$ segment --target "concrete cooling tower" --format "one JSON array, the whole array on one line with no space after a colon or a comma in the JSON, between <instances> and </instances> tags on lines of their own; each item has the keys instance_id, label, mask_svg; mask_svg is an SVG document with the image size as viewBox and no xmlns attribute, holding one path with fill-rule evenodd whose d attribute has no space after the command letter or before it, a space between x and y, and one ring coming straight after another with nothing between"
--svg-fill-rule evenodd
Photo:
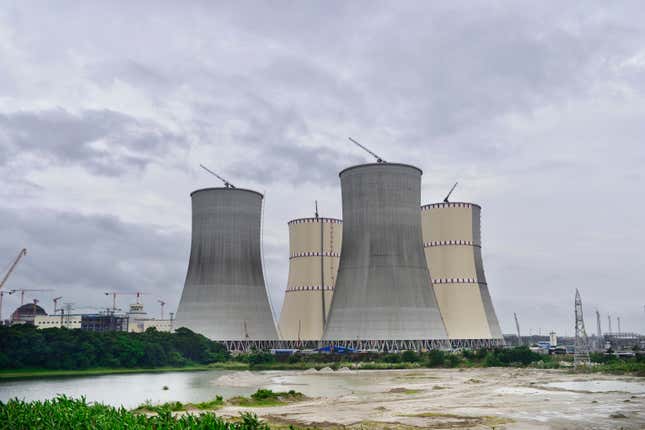
<instances>
[{"instance_id":1,"label":"concrete cooling tower","mask_svg":"<svg viewBox=\"0 0 645 430\"><path fill-rule=\"evenodd\" d=\"M340 172L343 212L343 241L337 282L323 340L409 340L448 339L436 301L424 254L421 233L420 200L421 170L409 165L389 163L377 163L350 167Z\"/></svg>"},{"instance_id":2,"label":"concrete cooling tower","mask_svg":"<svg viewBox=\"0 0 645 430\"><path fill-rule=\"evenodd\" d=\"M258 192L236 188L208 188L195 191L191 194L192 202L192 237L190 259L184 288L178 308L175 327L186 327L215 340L265 340L278 338L266 290L262 267L260 246L261 236L261 216L263 196Z\"/></svg>"},{"instance_id":3,"label":"concrete cooling tower","mask_svg":"<svg viewBox=\"0 0 645 430\"><path fill-rule=\"evenodd\" d=\"M475 203L432 203L422 207L422 224L425 253L439 307L450 339L502 339L502 335L489 293L484 273L481 252L480 221L481 208Z\"/></svg>"},{"instance_id":4,"label":"concrete cooling tower","mask_svg":"<svg viewBox=\"0 0 645 430\"><path fill-rule=\"evenodd\" d=\"M288 283L279 323L280 333L283 340L321 340L324 325L331 303L339 262L342 237L342 220L318 217L292 220L288 223L290 243L289 272Z\"/></svg>"}]
</instances>

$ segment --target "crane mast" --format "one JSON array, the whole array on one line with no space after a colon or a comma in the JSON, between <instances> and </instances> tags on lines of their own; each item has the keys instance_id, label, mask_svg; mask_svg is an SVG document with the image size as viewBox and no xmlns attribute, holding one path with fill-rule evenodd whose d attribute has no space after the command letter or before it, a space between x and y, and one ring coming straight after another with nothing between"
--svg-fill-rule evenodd
<instances>
[{"instance_id":1,"label":"crane mast","mask_svg":"<svg viewBox=\"0 0 645 430\"><path fill-rule=\"evenodd\" d=\"M4 286L7 280L21 259L21 258L27 254L27 252L26 248L23 248L15 259L0 283L0 290Z\"/></svg>"},{"instance_id":2,"label":"crane mast","mask_svg":"<svg viewBox=\"0 0 645 430\"><path fill-rule=\"evenodd\" d=\"M456 182L452 187L449 192L446 196L443 201L445 203L449 203L449 198L455 189L458 184L458 182Z\"/></svg>"},{"instance_id":3,"label":"crane mast","mask_svg":"<svg viewBox=\"0 0 645 430\"><path fill-rule=\"evenodd\" d=\"M226 188L237 188L227 180L205 166L201 164L200 163L200 167L209 173L213 175L223 182Z\"/></svg>"},{"instance_id":4,"label":"crane mast","mask_svg":"<svg viewBox=\"0 0 645 430\"><path fill-rule=\"evenodd\" d=\"M386 161L378 155L354 139L350 137L348 139L353 143L371 155L376 159L377 163L386 163Z\"/></svg>"}]
</instances>

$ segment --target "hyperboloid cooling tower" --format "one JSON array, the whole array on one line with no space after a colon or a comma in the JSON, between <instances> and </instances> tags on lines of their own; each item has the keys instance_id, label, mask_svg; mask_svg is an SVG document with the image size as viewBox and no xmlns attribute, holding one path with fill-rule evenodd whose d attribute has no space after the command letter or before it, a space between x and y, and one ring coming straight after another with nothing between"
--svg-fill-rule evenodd
<instances>
[{"instance_id":1,"label":"hyperboloid cooling tower","mask_svg":"<svg viewBox=\"0 0 645 430\"><path fill-rule=\"evenodd\" d=\"M475 204L451 202L430 204L422 207L422 216L423 238L426 256L440 310L450 339L501 339L502 335L489 293L484 274L481 252L480 217L481 207Z\"/></svg>"},{"instance_id":2,"label":"hyperboloid cooling tower","mask_svg":"<svg viewBox=\"0 0 645 430\"><path fill-rule=\"evenodd\" d=\"M177 312L176 327L186 327L215 340L265 340L278 338L266 290L262 267L260 246L261 236L261 216L263 196L258 192L236 188L208 188L195 191L191 194L192 202L192 238L190 258L185 285Z\"/></svg>"},{"instance_id":3,"label":"hyperboloid cooling tower","mask_svg":"<svg viewBox=\"0 0 645 430\"><path fill-rule=\"evenodd\" d=\"M321 340L324 325L331 303L339 263L342 235L342 220L318 217L292 220L288 223L290 243L290 259L288 283L279 323L281 337L286 340Z\"/></svg>"},{"instance_id":4,"label":"hyperboloid cooling tower","mask_svg":"<svg viewBox=\"0 0 645 430\"><path fill-rule=\"evenodd\" d=\"M343 241L337 281L323 340L406 340L447 339L446 333L436 301L424 254L421 233L420 198L421 170L413 166L389 163L377 163L350 167L340 172L343 210Z\"/></svg>"}]
</instances>

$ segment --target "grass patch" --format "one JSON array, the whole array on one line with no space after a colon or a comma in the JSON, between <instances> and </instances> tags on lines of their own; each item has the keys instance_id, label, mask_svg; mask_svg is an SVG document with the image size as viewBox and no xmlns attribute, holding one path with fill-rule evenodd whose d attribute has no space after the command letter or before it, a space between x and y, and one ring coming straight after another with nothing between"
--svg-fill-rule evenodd
<instances>
[{"instance_id":1,"label":"grass patch","mask_svg":"<svg viewBox=\"0 0 645 430\"><path fill-rule=\"evenodd\" d=\"M227 401L230 405L249 407L258 407L279 406L304 400L308 398L304 394L291 390L288 392L273 392L272 390L264 389L259 389L249 397L238 396L232 398Z\"/></svg>"},{"instance_id":2,"label":"grass patch","mask_svg":"<svg viewBox=\"0 0 645 430\"><path fill-rule=\"evenodd\" d=\"M410 389L402 387L398 387L397 388L393 388L387 392L390 393L398 393L410 395L417 394L423 391L424 390L416 389Z\"/></svg>"},{"instance_id":3,"label":"grass patch","mask_svg":"<svg viewBox=\"0 0 645 430\"><path fill-rule=\"evenodd\" d=\"M173 412L193 410L216 410L224 406L225 402L222 396L217 395L215 399L198 403L183 403L178 401L172 402L168 402L158 405L154 405L149 401L132 410L133 412L154 413L162 413L167 410Z\"/></svg>"},{"instance_id":4,"label":"grass patch","mask_svg":"<svg viewBox=\"0 0 645 430\"><path fill-rule=\"evenodd\" d=\"M0 370L0 380L9 380L54 377L87 376L114 374L147 373L179 372L188 371L202 371L211 370L211 366L203 366L174 367L144 368L100 368L76 370L29 369L20 369Z\"/></svg>"}]
</instances>

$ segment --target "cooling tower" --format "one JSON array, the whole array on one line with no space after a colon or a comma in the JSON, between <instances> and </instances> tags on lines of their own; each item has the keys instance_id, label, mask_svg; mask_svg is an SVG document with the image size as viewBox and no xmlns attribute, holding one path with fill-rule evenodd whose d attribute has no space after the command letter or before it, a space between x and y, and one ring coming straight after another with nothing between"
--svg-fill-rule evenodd
<instances>
[{"instance_id":1,"label":"cooling tower","mask_svg":"<svg viewBox=\"0 0 645 430\"><path fill-rule=\"evenodd\" d=\"M265 286L260 252L262 195L258 192L236 188L208 188L192 192L192 240L190 257L186 279L176 318L176 327L186 327L215 340L265 340L278 338Z\"/></svg>"},{"instance_id":2,"label":"cooling tower","mask_svg":"<svg viewBox=\"0 0 645 430\"><path fill-rule=\"evenodd\" d=\"M323 333L324 323L330 308L339 263L342 235L342 220L320 217L297 219L289 222L290 254L289 277L279 324L282 340L320 340Z\"/></svg>"},{"instance_id":3,"label":"cooling tower","mask_svg":"<svg viewBox=\"0 0 645 430\"><path fill-rule=\"evenodd\" d=\"M343 212L343 241L337 281L323 340L407 340L446 339L447 335L438 309L424 255L421 234L420 200L421 170L405 164L379 163L351 167L340 172Z\"/></svg>"},{"instance_id":4,"label":"cooling tower","mask_svg":"<svg viewBox=\"0 0 645 430\"><path fill-rule=\"evenodd\" d=\"M422 207L422 222L425 253L439 307L450 339L500 339L502 335L489 293L484 274L481 252L480 223L481 208L475 203L432 203Z\"/></svg>"}]
</instances>

